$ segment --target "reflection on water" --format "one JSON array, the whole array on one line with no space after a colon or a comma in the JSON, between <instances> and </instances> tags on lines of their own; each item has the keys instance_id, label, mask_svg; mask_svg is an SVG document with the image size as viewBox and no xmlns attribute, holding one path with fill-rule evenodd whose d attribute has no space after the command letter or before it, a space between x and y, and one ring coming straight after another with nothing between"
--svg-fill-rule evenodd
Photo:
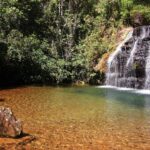
<instances>
[{"instance_id":1,"label":"reflection on water","mask_svg":"<svg viewBox=\"0 0 150 150\"><path fill-rule=\"evenodd\" d=\"M0 105L11 107L19 119L20 117L24 123L24 128L25 132L37 137L37 140L29 144L29 149L51 149L61 149L86 150L117 149L121 150L140 149L138 150L146 149L150 149L150 97L145 95L136 94L125 91L118 91L111 89L100 89L92 87L81 88L73 87L68 88L50 87L27 87L23 88L19 88L0 91L0 99L5 100L0 102Z\"/></svg>"},{"instance_id":2,"label":"reflection on water","mask_svg":"<svg viewBox=\"0 0 150 150\"><path fill-rule=\"evenodd\" d=\"M145 107L146 98L148 101L148 96L136 94L135 93L131 93L128 91L118 91L111 89L107 89L106 92L106 97L110 100L116 100L125 104L129 106L140 107L142 108Z\"/></svg>"}]
</instances>

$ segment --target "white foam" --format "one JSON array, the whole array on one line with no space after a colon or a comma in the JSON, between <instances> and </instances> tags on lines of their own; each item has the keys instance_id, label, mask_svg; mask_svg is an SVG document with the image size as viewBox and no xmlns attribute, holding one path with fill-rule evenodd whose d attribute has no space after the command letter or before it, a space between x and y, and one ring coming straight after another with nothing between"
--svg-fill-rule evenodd
<instances>
[{"instance_id":1,"label":"white foam","mask_svg":"<svg viewBox=\"0 0 150 150\"><path fill-rule=\"evenodd\" d=\"M120 87L113 86L105 85L107 86L104 85L102 86L98 86L98 88L102 88L111 89L109 88L114 89L116 89L122 91L130 91L133 90L131 91L136 90L132 88Z\"/></svg>"},{"instance_id":2,"label":"white foam","mask_svg":"<svg viewBox=\"0 0 150 150\"><path fill-rule=\"evenodd\" d=\"M102 86L98 86L98 88L109 88L107 89L112 88L116 88L118 87L108 85L104 85Z\"/></svg>"},{"instance_id":3,"label":"white foam","mask_svg":"<svg viewBox=\"0 0 150 150\"><path fill-rule=\"evenodd\" d=\"M144 90L135 90L135 93L147 95L150 95L150 90L146 90L142 89Z\"/></svg>"},{"instance_id":4,"label":"white foam","mask_svg":"<svg viewBox=\"0 0 150 150\"><path fill-rule=\"evenodd\" d=\"M150 90L141 89L141 90L130 88L121 87L109 86L105 85L107 86L104 85L103 86L99 86L96 88L110 89L114 89L120 91L128 91L132 93L140 94L145 95L150 95Z\"/></svg>"}]
</instances>

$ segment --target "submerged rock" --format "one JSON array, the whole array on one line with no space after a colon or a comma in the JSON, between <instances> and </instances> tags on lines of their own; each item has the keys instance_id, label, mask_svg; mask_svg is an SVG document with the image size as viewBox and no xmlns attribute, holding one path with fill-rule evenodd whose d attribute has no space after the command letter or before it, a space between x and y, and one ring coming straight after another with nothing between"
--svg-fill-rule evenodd
<instances>
[{"instance_id":1,"label":"submerged rock","mask_svg":"<svg viewBox=\"0 0 150 150\"><path fill-rule=\"evenodd\" d=\"M12 137L14 138L21 135L22 131L22 125L20 121L16 119L16 118L12 112L10 108L0 107L0 136L3 137Z\"/></svg>"}]
</instances>

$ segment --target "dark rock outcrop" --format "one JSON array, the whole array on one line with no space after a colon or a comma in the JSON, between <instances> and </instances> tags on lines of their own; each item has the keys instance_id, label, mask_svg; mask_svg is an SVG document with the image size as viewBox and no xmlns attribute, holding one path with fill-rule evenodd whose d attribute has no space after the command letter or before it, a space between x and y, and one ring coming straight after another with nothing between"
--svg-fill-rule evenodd
<instances>
[{"instance_id":1,"label":"dark rock outcrop","mask_svg":"<svg viewBox=\"0 0 150 150\"><path fill-rule=\"evenodd\" d=\"M131 18L131 23L134 28L141 26L149 25L149 21L148 20L145 16L145 15L139 12L136 12L136 14L135 12Z\"/></svg>"},{"instance_id":2,"label":"dark rock outcrop","mask_svg":"<svg viewBox=\"0 0 150 150\"><path fill-rule=\"evenodd\" d=\"M142 26L144 23L144 17L141 13L137 13L135 14L134 15L132 21L133 26L135 27Z\"/></svg>"},{"instance_id":3,"label":"dark rock outcrop","mask_svg":"<svg viewBox=\"0 0 150 150\"><path fill-rule=\"evenodd\" d=\"M0 136L3 137L10 137L14 138L21 135L22 133L22 125L20 121L16 119L16 118L12 112L10 108L0 107Z\"/></svg>"}]
</instances>

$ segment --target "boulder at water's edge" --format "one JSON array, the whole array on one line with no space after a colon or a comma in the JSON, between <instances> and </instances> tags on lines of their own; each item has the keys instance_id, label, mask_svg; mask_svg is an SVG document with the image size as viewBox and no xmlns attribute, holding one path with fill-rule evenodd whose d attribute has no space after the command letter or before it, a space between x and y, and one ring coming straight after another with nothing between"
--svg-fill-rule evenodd
<instances>
[{"instance_id":1,"label":"boulder at water's edge","mask_svg":"<svg viewBox=\"0 0 150 150\"><path fill-rule=\"evenodd\" d=\"M22 130L22 125L20 121L16 119L16 118L10 108L0 107L0 137L10 137L14 138L18 136L20 136L23 131Z\"/></svg>"}]
</instances>

